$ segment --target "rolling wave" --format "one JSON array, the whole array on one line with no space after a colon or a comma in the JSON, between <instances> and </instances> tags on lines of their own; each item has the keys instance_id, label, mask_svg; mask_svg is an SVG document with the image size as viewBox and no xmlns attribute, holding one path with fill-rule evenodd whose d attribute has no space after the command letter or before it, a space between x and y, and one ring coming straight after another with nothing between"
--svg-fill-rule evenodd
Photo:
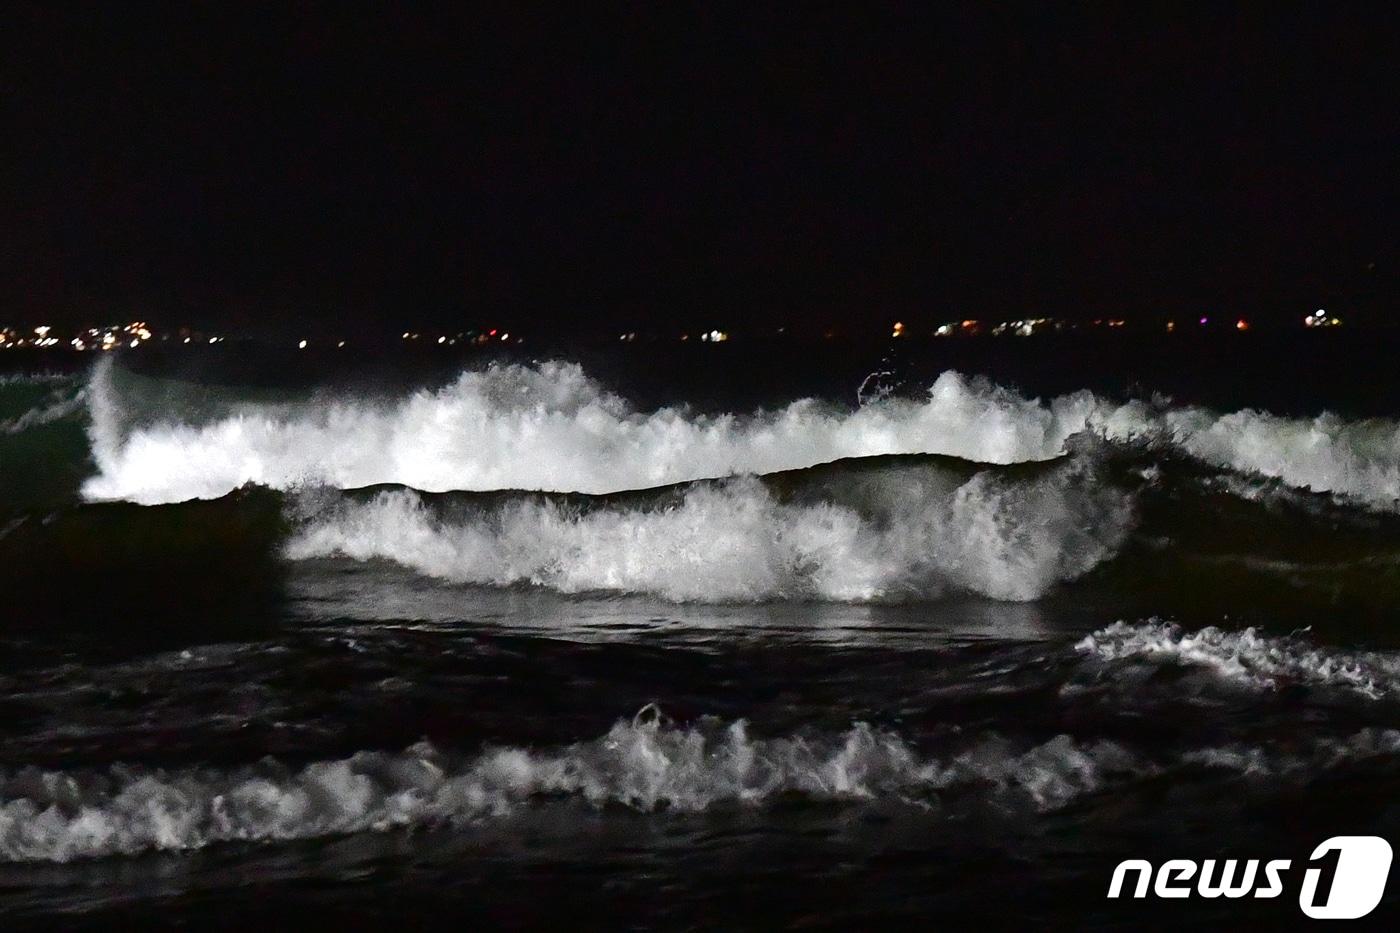
<instances>
[{"instance_id":1,"label":"rolling wave","mask_svg":"<svg viewBox=\"0 0 1400 933\"><path fill-rule=\"evenodd\" d=\"M364 497L331 499L316 495L284 551L292 560L336 556L391 560L427 575L457 583L504 586L525 583L568 593L599 591L650 594L677 601L746 602L788 599L895 601L935 598L951 590L1006 600L1034 600L1055 584L1074 579L1115 554L1133 524L1131 495L1093 478L1090 457L1057 462L1029 475L944 461L848 462L796 473L692 483L642 496L591 500L542 496L436 501L412 490L386 490Z\"/></svg>"},{"instance_id":2,"label":"rolling wave","mask_svg":"<svg viewBox=\"0 0 1400 933\"><path fill-rule=\"evenodd\" d=\"M1044 405L951 373L939 379L924 402L890 400L851 412L811 400L748 415L704 416L676 408L640 413L571 364L499 365L463 374L448 387L381 404L339 399L313 405L246 408L207 423L155 423L127 429L131 417L107 360L93 372L91 446L100 471L82 487L89 499L124 499L147 504L216 497L249 482L283 489L306 484L350 488L393 483L428 491L513 489L605 493L739 473L769 473L844 458L896 453L940 453L992 464L1055 457L1071 433L1081 429L1095 401L1086 393Z\"/></svg>"},{"instance_id":3,"label":"rolling wave","mask_svg":"<svg viewBox=\"0 0 1400 933\"><path fill-rule=\"evenodd\" d=\"M191 600L204 607L275 595L289 566L318 560L387 561L439 582L493 587L538 587L565 594L650 596L687 604L799 601L911 603L967 594L1011 601L1040 600L1066 587L1144 614L1258 611L1307 624L1310 613L1345 609L1381 618L1400 594L1400 515L1356 508L1334 497L1221 476L1187 459L1077 438L1070 453L1050 461L997 466L927 455L860 458L759 476L739 476L603 495L547 493L524 490L430 493L394 485L355 490L243 488L221 498L154 506L112 501L28 510L0 522L0 586L16 597L0 614L22 618L40 603L99 603L121 592L152 609Z\"/></svg>"},{"instance_id":4,"label":"rolling wave","mask_svg":"<svg viewBox=\"0 0 1400 933\"><path fill-rule=\"evenodd\" d=\"M160 851L186 851L230 842L263 843L420 827L464 827L552 801L573 800L595 808L622 806L640 812L701 812L717 806L764 806L783 798L852 803L886 800L928 811L989 805L1002 814L1058 810L1107 788L1185 768L1247 781L1262 776L1311 778L1348 764L1400 755L1400 731L1373 729L1318 740L1291 750L1237 743L1189 749L1160 762L1109 740L1078 740L1063 734L1033 745L986 732L942 757L927 756L899 734L858 722L843 732L809 732L773 737L752 737L746 722L705 719L679 726L649 706L596 739L548 749L489 747L472 756L451 755L423 741L399 753L373 751L291 767L272 759L229 771L203 767L169 770L121 764L93 771L0 770L0 862L58 862Z\"/></svg>"},{"instance_id":5,"label":"rolling wave","mask_svg":"<svg viewBox=\"0 0 1400 933\"><path fill-rule=\"evenodd\" d=\"M1084 392L1040 402L986 382L945 372L920 401L885 397L852 411L807 400L773 411L709 417L674 408L639 413L571 364L499 364L463 375L443 389L381 399L259 399L132 376L103 359L83 389L18 416L35 425L85 403L96 472L82 484L88 504L58 508L64 472L45 466L34 448L68 442L67 429L5 435L4 479L18 494L0 518L0 552L23 560L26 600L70 592L78 580L116 590L136 588L145 568L176 567L191 579L208 580L234 556L263 573L276 558L387 560L442 581L489 586L538 586L564 593L643 594L684 602L838 601L909 602L963 593L1016 601L1037 600L1070 581L1158 601L1146 612L1174 612L1247 602L1270 610L1346 600L1375 613L1400 589L1400 513L1391 508L1400 447L1394 423L1290 420L1248 411L1226 415L1139 401L1117 406ZM37 399L53 385L11 385Z\"/></svg>"},{"instance_id":6,"label":"rolling wave","mask_svg":"<svg viewBox=\"0 0 1400 933\"><path fill-rule=\"evenodd\" d=\"M552 798L575 798L597 807L620 805L640 811L701 811L720 804L757 806L787 794L818 800L894 799L927 806L938 793L958 789L992 795L1003 803L1044 810L1060 807L1117 775L1145 768L1113 742L1077 743L1066 735L1026 748L991 735L947 761L923 757L901 736L859 722L843 733L752 738L744 721L703 720L691 726L676 726L649 706L630 721L619 721L601 738L543 752L517 747L487 748L474 757L454 758L423 742L401 753L361 752L348 759L314 762L294 770L271 760L229 773L206 768L166 771L118 765L107 771L72 773L26 769L0 776L0 861L59 861L160 850L189 850L221 842L267 842L432 825L459 825L508 814L529 803Z\"/></svg>"},{"instance_id":7,"label":"rolling wave","mask_svg":"<svg viewBox=\"0 0 1400 933\"><path fill-rule=\"evenodd\" d=\"M1260 690L1276 690L1293 685L1342 691L1375 700L1400 696L1400 656L1393 652L1347 650L1315 646L1296 636L1269 636L1251 627L1237 632L1208 627L1192 633L1171 622L1152 620L1139 623L1118 622L1085 638L1076 647L1081 653L1105 661L1139 660L1202 667L1233 683Z\"/></svg>"},{"instance_id":8,"label":"rolling wave","mask_svg":"<svg viewBox=\"0 0 1400 933\"><path fill-rule=\"evenodd\" d=\"M1118 404L1083 391L1047 400L1027 398L983 379L944 372L921 399L881 398L852 411L811 400L747 414L701 415L680 407L640 412L571 363L499 364L463 374L447 387L387 400L340 398L299 403L234 405L193 417L143 410L139 399L125 394L110 359L94 369L88 391L91 448L98 470L82 487L86 498L154 504L220 496L249 482L283 490L309 484L346 488L392 483L428 491L509 489L605 493L743 473L765 474L844 458L931 452L994 465L1052 459L1065 451L1072 435L1090 433L1116 443L1147 443L1239 474L1275 478L1292 487L1332 493L1369 508L1392 510L1400 496L1400 423L1388 420L1349 421L1327 413L1312 419L1285 418L1249 409L1227 414L1140 401Z\"/></svg>"}]
</instances>

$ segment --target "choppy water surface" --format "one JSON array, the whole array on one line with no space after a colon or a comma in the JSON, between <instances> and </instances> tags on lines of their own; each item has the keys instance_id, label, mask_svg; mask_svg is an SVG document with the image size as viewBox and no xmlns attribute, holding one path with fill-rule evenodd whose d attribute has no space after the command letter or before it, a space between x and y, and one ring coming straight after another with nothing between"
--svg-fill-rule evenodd
<instances>
[{"instance_id":1,"label":"choppy water surface","mask_svg":"<svg viewBox=\"0 0 1400 933\"><path fill-rule=\"evenodd\" d=\"M0 386L0 588L0 909L15 926L192 925L311 922L679 927L842 926L995 916L1006 922L1152 925L1198 918L1259 924L1297 919L1296 901L1106 902L1111 867L1126 857L1305 858L1320 840L1345 833L1394 835L1400 753L1400 644L1392 621L1400 586L1400 422L1335 414L1230 410L1085 390L1043 398L955 371L856 405L853 391L737 409L629 402L626 387L568 361L484 362L426 387L260 392L101 365L78 376L8 376Z\"/></svg>"}]
</instances>

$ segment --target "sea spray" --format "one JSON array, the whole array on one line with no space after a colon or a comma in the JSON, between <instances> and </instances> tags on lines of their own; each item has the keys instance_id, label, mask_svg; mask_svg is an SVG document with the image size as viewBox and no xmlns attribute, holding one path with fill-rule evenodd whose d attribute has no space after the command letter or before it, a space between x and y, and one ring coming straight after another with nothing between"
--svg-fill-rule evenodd
<instances>
[{"instance_id":1,"label":"sea spray","mask_svg":"<svg viewBox=\"0 0 1400 933\"><path fill-rule=\"evenodd\" d=\"M651 594L678 601L743 602L795 599L887 601L934 598L952 590L1017 601L1037 599L1058 583L1075 579L1116 553L1133 525L1132 494L1098 479L1094 458L1088 454L1024 475L1008 476L995 469L937 465L895 466L852 461L831 469L772 478L746 477L690 484L651 496L583 501L522 494L448 511L431 507L413 490L385 490L366 498L307 493L298 502L299 527L284 551L292 559L338 556L391 560L439 580L484 585L532 584L567 593L598 591Z\"/></svg>"},{"instance_id":2,"label":"sea spray","mask_svg":"<svg viewBox=\"0 0 1400 933\"><path fill-rule=\"evenodd\" d=\"M442 824L459 825L508 814L536 800L571 796L598 808L618 804L639 811L702 811L718 804L758 806L785 794L831 801L888 798L923 807L939 792L959 788L994 798L1002 805L1044 810L1057 808L1117 777L1149 768L1111 741L1079 743L1064 735L1029 748L992 735L943 760L924 756L899 735L858 722L842 733L754 737L745 722L705 719L688 726L674 724L649 706L630 721L619 721L602 737L559 748L488 747L472 757L452 756L423 741L398 754L373 751L291 768L272 760L228 772L209 768L165 770L122 766L94 772L44 771L32 768L0 774L0 861L65 861L156 850L190 850L221 842L267 842Z\"/></svg>"},{"instance_id":3,"label":"sea spray","mask_svg":"<svg viewBox=\"0 0 1400 933\"><path fill-rule=\"evenodd\" d=\"M841 458L906 453L938 453L993 464L1049 460L1063 453L1074 434L1091 433L1116 443L1147 442L1241 474L1273 477L1293 487L1330 492L1369 508L1391 510L1400 496L1400 424L1389 420L1348 421L1331 414L1296 420L1251 410L1222 414L1199 408L1173 408L1163 400L1115 403L1083 391L1046 400L1030 399L981 379L946 371L921 399L883 398L854 410L809 399L745 414L701 415L682 407L640 412L571 363L497 364L462 374L446 387L387 400L340 397L293 404L247 404L214 416L185 418L129 409L108 359L95 367L87 395L92 453L99 470L82 487L88 499L123 499L148 504L217 497L249 482L284 489L308 484L350 488L391 482L427 491L516 489L604 493L727 475L796 469Z\"/></svg>"},{"instance_id":4,"label":"sea spray","mask_svg":"<svg viewBox=\"0 0 1400 933\"><path fill-rule=\"evenodd\" d=\"M297 407L246 408L209 422L144 422L134 429L109 363L95 369L92 385L92 448L99 470L83 488L90 499L125 499L147 504L216 497L249 482L281 488L314 483L347 488L394 482L426 491L514 489L603 493L740 473L769 473L843 458L895 453L941 453L992 464L1058 456L1071 432L1082 430L1095 403L1087 392L1042 404L951 372L939 378L924 401L890 399L852 411L812 400L746 415L699 415L679 407L639 413L572 364L551 362L530 366L499 364L464 374L443 389L416 392L394 402L333 399Z\"/></svg>"}]
</instances>

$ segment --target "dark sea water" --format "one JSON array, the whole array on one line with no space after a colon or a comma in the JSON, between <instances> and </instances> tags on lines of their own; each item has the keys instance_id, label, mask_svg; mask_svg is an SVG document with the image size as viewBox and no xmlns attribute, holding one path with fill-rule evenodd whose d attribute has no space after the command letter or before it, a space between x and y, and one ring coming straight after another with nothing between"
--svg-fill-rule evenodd
<instances>
[{"instance_id":1,"label":"dark sea water","mask_svg":"<svg viewBox=\"0 0 1400 933\"><path fill-rule=\"evenodd\" d=\"M1400 381L1383 368L1395 348L1372 338L1220 337L1207 341L961 341L906 349L734 346L476 356L146 350L101 360L10 356L0 383L0 910L5 929L294 927L881 928L911 924L1150 929L1205 922L1255 927L1299 924L1298 883L1314 846L1338 834L1396 837L1400 819ZM1122 859L1292 859L1278 899L1106 900L1109 878ZM1370 919L1394 923L1395 884Z\"/></svg>"}]
</instances>

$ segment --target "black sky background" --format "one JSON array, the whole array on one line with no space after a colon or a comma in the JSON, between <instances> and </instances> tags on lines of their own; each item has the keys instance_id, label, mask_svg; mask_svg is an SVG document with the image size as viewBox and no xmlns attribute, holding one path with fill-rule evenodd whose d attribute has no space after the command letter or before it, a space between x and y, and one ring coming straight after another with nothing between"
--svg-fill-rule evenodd
<instances>
[{"instance_id":1,"label":"black sky background","mask_svg":"<svg viewBox=\"0 0 1400 933\"><path fill-rule=\"evenodd\" d=\"M1395 19L1381 5L1081 5L913 7L704 5L540 6L189 3L163 6L22 4L6 8L0 43L4 136L0 173L0 321L77 324L140 316L165 325L354 333L498 323L531 331L639 326L884 327L889 320L1032 314L1133 315L1227 311L1285 320L1318 305L1390 322L1400 300L1397 179L1400 125Z\"/></svg>"}]
</instances>

